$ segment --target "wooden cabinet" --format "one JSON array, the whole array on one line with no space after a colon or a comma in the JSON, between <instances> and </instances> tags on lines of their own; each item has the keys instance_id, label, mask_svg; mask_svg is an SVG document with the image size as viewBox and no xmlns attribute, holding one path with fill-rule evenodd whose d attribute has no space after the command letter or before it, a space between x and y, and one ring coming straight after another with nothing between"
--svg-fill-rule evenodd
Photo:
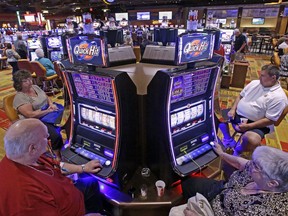
<instances>
[{"instance_id":1,"label":"wooden cabinet","mask_svg":"<svg viewBox=\"0 0 288 216\"><path fill-rule=\"evenodd\" d=\"M248 71L249 63L247 62L242 62L244 61L239 62L235 61L234 64L233 72L232 76L232 80L230 86L233 87L240 88L244 88L246 79L247 71Z\"/></svg>"}]
</instances>

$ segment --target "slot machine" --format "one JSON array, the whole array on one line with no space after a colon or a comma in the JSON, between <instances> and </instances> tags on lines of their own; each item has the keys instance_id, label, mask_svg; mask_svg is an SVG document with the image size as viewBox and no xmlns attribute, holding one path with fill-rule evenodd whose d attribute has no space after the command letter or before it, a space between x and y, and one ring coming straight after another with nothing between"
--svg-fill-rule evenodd
<instances>
[{"instance_id":1,"label":"slot machine","mask_svg":"<svg viewBox=\"0 0 288 216\"><path fill-rule=\"evenodd\" d=\"M216 135L214 117L214 98L215 88L220 69L221 56L213 56L214 38L213 34L199 33L184 33L178 37L176 45L176 64L184 66L172 69L159 70L148 85L147 94L147 161L152 171L158 174L158 177L163 180L169 185L185 176L202 169L206 165L217 157L212 147L217 138Z\"/></svg>"},{"instance_id":2,"label":"slot machine","mask_svg":"<svg viewBox=\"0 0 288 216\"><path fill-rule=\"evenodd\" d=\"M41 48L42 48L40 40L36 37L32 37L34 38L28 38L27 41L27 45L29 57L30 61L34 61L37 57L37 56L35 52L36 49Z\"/></svg>"},{"instance_id":3,"label":"slot machine","mask_svg":"<svg viewBox=\"0 0 288 216\"><path fill-rule=\"evenodd\" d=\"M225 55L225 59L227 64L229 64L230 60L230 56L232 51L232 39L234 31L233 29L221 29L221 41L224 47Z\"/></svg>"},{"instance_id":4,"label":"slot machine","mask_svg":"<svg viewBox=\"0 0 288 216\"><path fill-rule=\"evenodd\" d=\"M82 66L73 65L65 70L65 76L69 84L69 92L72 98L73 116L73 137L68 148L61 153L67 161L76 164L83 164L93 159L99 160L103 167L99 173L95 174L97 178L106 183L121 189L132 175L138 165L139 154L137 143L137 114L137 100L136 87L126 72L116 71L100 68L107 66L108 56L108 50L104 40L98 37L88 38L86 35L69 38L70 54L71 61L75 64L81 63ZM93 66L97 66L96 70Z\"/></svg>"},{"instance_id":5,"label":"slot machine","mask_svg":"<svg viewBox=\"0 0 288 216\"><path fill-rule=\"evenodd\" d=\"M61 39L61 36L58 36L54 35L56 36L51 36L45 37L45 47L47 50L47 56L52 62L55 61L60 61L63 57L63 47Z\"/></svg>"}]
</instances>

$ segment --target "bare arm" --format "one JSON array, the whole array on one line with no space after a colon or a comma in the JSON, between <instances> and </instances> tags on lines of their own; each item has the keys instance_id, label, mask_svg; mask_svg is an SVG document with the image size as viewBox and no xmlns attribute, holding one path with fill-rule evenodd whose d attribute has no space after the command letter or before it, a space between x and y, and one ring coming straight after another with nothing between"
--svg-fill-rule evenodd
<instances>
[{"instance_id":1,"label":"bare arm","mask_svg":"<svg viewBox=\"0 0 288 216\"><path fill-rule=\"evenodd\" d=\"M241 157L234 156L226 153L223 151L221 145L217 143L215 143L214 150L221 158L222 159L237 169L242 170L244 169L246 164L249 160L245 159Z\"/></svg>"},{"instance_id":2,"label":"bare arm","mask_svg":"<svg viewBox=\"0 0 288 216\"><path fill-rule=\"evenodd\" d=\"M98 160L92 160L87 163L82 165L78 165L64 162L60 162L61 172L66 175L74 173L84 173L82 172L91 173L98 173L102 168L102 166Z\"/></svg>"},{"instance_id":3,"label":"bare arm","mask_svg":"<svg viewBox=\"0 0 288 216\"><path fill-rule=\"evenodd\" d=\"M239 95L238 95L234 102L233 106L232 107L228 113L228 117L231 119L234 119L236 112L236 111L239 101L243 98Z\"/></svg>"},{"instance_id":4,"label":"bare arm","mask_svg":"<svg viewBox=\"0 0 288 216\"><path fill-rule=\"evenodd\" d=\"M246 46L246 42L245 41L237 52L241 52L245 47Z\"/></svg>"},{"instance_id":5,"label":"bare arm","mask_svg":"<svg viewBox=\"0 0 288 216\"><path fill-rule=\"evenodd\" d=\"M27 103L29 104L24 104L18 107L18 110L24 117L29 118L38 118L42 117L47 114L53 111L53 109L49 107L49 108L45 110L39 110L41 109L36 110L33 110L32 104L31 104Z\"/></svg>"}]
</instances>

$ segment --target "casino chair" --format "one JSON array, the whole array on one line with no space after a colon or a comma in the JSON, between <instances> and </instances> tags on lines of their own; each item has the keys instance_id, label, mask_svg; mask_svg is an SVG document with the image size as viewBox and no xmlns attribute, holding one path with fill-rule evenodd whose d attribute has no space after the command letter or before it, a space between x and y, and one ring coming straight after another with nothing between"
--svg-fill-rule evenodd
<instances>
[{"instance_id":1,"label":"casino chair","mask_svg":"<svg viewBox=\"0 0 288 216\"><path fill-rule=\"evenodd\" d=\"M37 80L36 82L37 77L35 73L36 72L34 72L29 60L25 59L19 59L17 63L18 64L18 68L20 69L24 69L30 72L32 76L33 80L33 84L37 84Z\"/></svg>"},{"instance_id":2,"label":"casino chair","mask_svg":"<svg viewBox=\"0 0 288 216\"><path fill-rule=\"evenodd\" d=\"M68 95L67 90L66 88L68 84L65 81L64 75L62 70L65 68L63 64L59 61L54 61L53 63L54 67L54 71L55 69L57 76L58 74L58 77L61 82L61 84L63 87L61 88L62 96L59 96L63 98L59 98L58 96L58 99L64 99L64 103L66 103L66 100L67 102L69 98Z\"/></svg>"},{"instance_id":3,"label":"casino chair","mask_svg":"<svg viewBox=\"0 0 288 216\"><path fill-rule=\"evenodd\" d=\"M17 121L18 119L19 121L19 117L16 110L13 107L13 101L16 94L17 93L13 93L13 94L8 95L3 98L3 106L5 113L10 121L13 123Z\"/></svg>"},{"instance_id":4,"label":"casino chair","mask_svg":"<svg viewBox=\"0 0 288 216\"><path fill-rule=\"evenodd\" d=\"M50 76L47 77L46 74L46 69L42 64L37 61L31 61L30 63L33 71L34 71L37 77L37 81L41 82L43 85L42 89L47 93L48 93L52 92L53 96L55 96L54 85L56 86L59 91L59 88L56 82L58 78L58 76L57 74ZM48 91L46 90L50 90L50 92Z\"/></svg>"}]
</instances>

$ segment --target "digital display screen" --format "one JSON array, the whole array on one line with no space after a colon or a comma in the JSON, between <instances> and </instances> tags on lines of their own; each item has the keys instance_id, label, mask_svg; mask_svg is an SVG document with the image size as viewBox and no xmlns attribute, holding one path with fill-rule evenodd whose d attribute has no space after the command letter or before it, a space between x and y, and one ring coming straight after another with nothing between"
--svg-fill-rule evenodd
<instances>
[{"instance_id":1,"label":"digital display screen","mask_svg":"<svg viewBox=\"0 0 288 216\"><path fill-rule=\"evenodd\" d=\"M165 15L169 21L170 20L172 19L172 11L160 11L159 14L159 20L162 20Z\"/></svg>"},{"instance_id":2,"label":"digital display screen","mask_svg":"<svg viewBox=\"0 0 288 216\"><path fill-rule=\"evenodd\" d=\"M34 61L38 58L35 52L30 52L30 61Z\"/></svg>"},{"instance_id":3,"label":"digital display screen","mask_svg":"<svg viewBox=\"0 0 288 216\"><path fill-rule=\"evenodd\" d=\"M137 20L150 20L150 12L137 12Z\"/></svg>"},{"instance_id":4,"label":"digital display screen","mask_svg":"<svg viewBox=\"0 0 288 216\"><path fill-rule=\"evenodd\" d=\"M233 34L234 30L233 29L229 30L225 29L221 29L221 38L222 42L230 42L232 39Z\"/></svg>"},{"instance_id":5,"label":"digital display screen","mask_svg":"<svg viewBox=\"0 0 288 216\"><path fill-rule=\"evenodd\" d=\"M33 39L28 39L27 42L28 48L31 49L37 49L42 47L41 44L40 40L39 40L36 38L31 38Z\"/></svg>"},{"instance_id":6,"label":"digital display screen","mask_svg":"<svg viewBox=\"0 0 288 216\"><path fill-rule=\"evenodd\" d=\"M115 13L115 19L116 21L120 21L124 18L126 20L128 20L128 13Z\"/></svg>"},{"instance_id":7,"label":"digital display screen","mask_svg":"<svg viewBox=\"0 0 288 216\"><path fill-rule=\"evenodd\" d=\"M116 121L115 114L112 113L108 111L100 109L95 110L95 107L91 107L87 105L80 105L79 107L80 119L80 123L83 125L91 127L96 130L106 133L110 135L115 135Z\"/></svg>"},{"instance_id":8,"label":"digital display screen","mask_svg":"<svg viewBox=\"0 0 288 216\"><path fill-rule=\"evenodd\" d=\"M30 14L28 15L24 15L25 22L35 22L35 15L34 14Z\"/></svg>"},{"instance_id":9,"label":"digital display screen","mask_svg":"<svg viewBox=\"0 0 288 216\"><path fill-rule=\"evenodd\" d=\"M46 40L47 48L50 49L57 48L61 48L62 46L62 44L60 36L58 37L47 37Z\"/></svg>"},{"instance_id":10,"label":"digital display screen","mask_svg":"<svg viewBox=\"0 0 288 216\"><path fill-rule=\"evenodd\" d=\"M92 39L88 39L88 37L86 36L76 36L78 37L73 37L69 39L69 44L70 48L69 51L72 63L77 64L86 64L97 66L106 66L107 64L107 57L104 39L98 38L96 37Z\"/></svg>"},{"instance_id":11,"label":"digital display screen","mask_svg":"<svg viewBox=\"0 0 288 216\"><path fill-rule=\"evenodd\" d=\"M265 22L265 18L252 18L252 24L255 25L263 25Z\"/></svg>"},{"instance_id":12,"label":"digital display screen","mask_svg":"<svg viewBox=\"0 0 288 216\"><path fill-rule=\"evenodd\" d=\"M178 53L177 60L177 64L181 64L185 63L194 62L202 60L206 60L212 58L214 46L214 35L210 34L200 33L185 33L178 37L177 46Z\"/></svg>"},{"instance_id":13,"label":"digital display screen","mask_svg":"<svg viewBox=\"0 0 288 216\"><path fill-rule=\"evenodd\" d=\"M110 104L114 104L114 99L112 87L112 78L108 77L100 76L92 74L88 74L82 73L80 74L76 73L72 73L72 75L77 94L80 97L93 100L96 101Z\"/></svg>"},{"instance_id":14,"label":"digital display screen","mask_svg":"<svg viewBox=\"0 0 288 216\"><path fill-rule=\"evenodd\" d=\"M173 103L184 100L190 97L194 97L198 95L204 94L207 90L207 89L209 82L209 78L211 73L211 69L206 69L202 70L196 71L195 72L178 76L173 77L172 87L171 94L171 103Z\"/></svg>"},{"instance_id":15,"label":"digital display screen","mask_svg":"<svg viewBox=\"0 0 288 216\"><path fill-rule=\"evenodd\" d=\"M50 56L51 61L58 61L62 59L63 52L61 51L51 51Z\"/></svg>"},{"instance_id":16,"label":"digital display screen","mask_svg":"<svg viewBox=\"0 0 288 216\"><path fill-rule=\"evenodd\" d=\"M170 120L171 130L172 135L184 130L185 130L203 122L206 120L205 112L206 108L206 104L205 101L201 101L194 104L193 104L189 107L185 106L181 108L178 108L177 111L172 111L170 116Z\"/></svg>"}]
</instances>

